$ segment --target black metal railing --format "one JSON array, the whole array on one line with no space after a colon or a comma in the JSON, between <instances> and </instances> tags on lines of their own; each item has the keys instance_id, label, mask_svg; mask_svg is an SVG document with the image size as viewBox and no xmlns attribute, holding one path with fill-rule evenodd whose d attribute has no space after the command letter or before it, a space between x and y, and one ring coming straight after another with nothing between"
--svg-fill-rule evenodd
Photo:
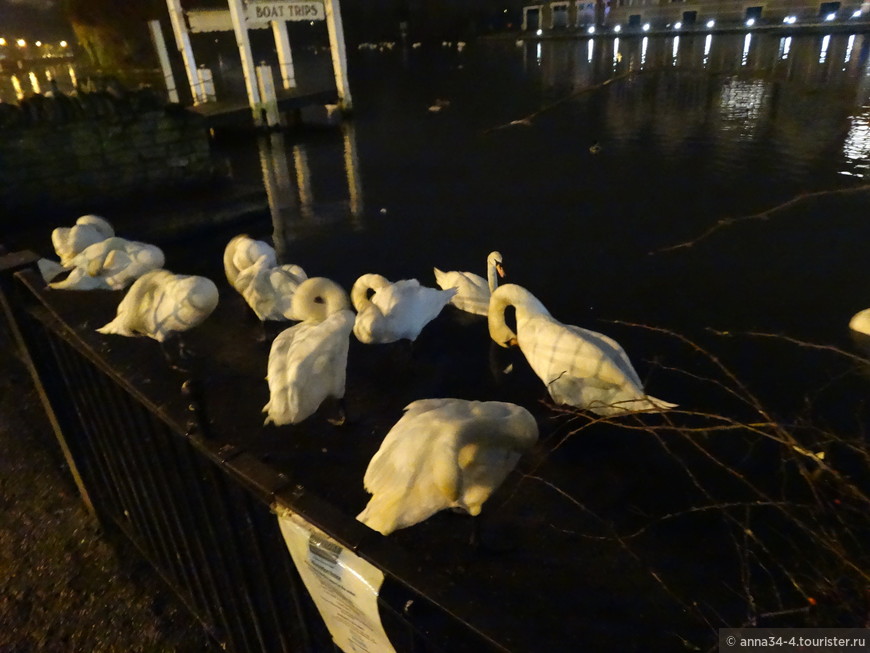
<instances>
[{"instance_id":1,"label":"black metal railing","mask_svg":"<svg viewBox=\"0 0 870 653\"><path fill-rule=\"evenodd\" d=\"M185 392L172 390L161 401L137 389L135 375L120 371L53 307L59 293L46 292L32 253L0 253L0 304L6 317L5 325L31 372L58 441L85 502L106 532L119 532L130 540L221 646L238 653L291 651L319 653L336 649L290 557L272 508L276 504L288 507L384 571L388 580L379 598L382 621L398 652L506 650L467 624L443 600L448 591L434 577L417 575L407 554L240 447L208 439L209 426L188 379Z\"/></svg>"}]
</instances>

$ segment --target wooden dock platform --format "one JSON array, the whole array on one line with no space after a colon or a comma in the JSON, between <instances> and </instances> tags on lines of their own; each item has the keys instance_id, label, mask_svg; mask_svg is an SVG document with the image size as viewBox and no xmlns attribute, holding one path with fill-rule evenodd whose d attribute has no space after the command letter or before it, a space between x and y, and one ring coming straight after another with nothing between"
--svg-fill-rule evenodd
<instances>
[{"instance_id":1,"label":"wooden dock platform","mask_svg":"<svg viewBox=\"0 0 870 653\"><path fill-rule=\"evenodd\" d=\"M222 100L194 105L189 109L205 117L208 127L253 127L252 113L246 98L228 100ZM300 92L296 91L278 92L278 105L281 112L297 110L305 107L337 103L338 99L337 91L333 89L326 90Z\"/></svg>"}]
</instances>

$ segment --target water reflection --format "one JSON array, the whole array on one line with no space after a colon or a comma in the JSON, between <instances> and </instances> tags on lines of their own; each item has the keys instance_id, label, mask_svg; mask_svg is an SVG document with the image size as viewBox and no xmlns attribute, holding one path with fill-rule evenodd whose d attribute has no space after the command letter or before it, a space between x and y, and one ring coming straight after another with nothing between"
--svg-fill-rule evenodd
<instances>
[{"instance_id":1,"label":"water reflection","mask_svg":"<svg viewBox=\"0 0 870 653\"><path fill-rule=\"evenodd\" d=\"M66 94L72 93L78 83L74 65L69 63L56 63L32 62L32 67L29 68L23 64L14 72L3 72L2 66L4 62L0 61L0 102L15 103L33 94L40 94L57 91ZM5 62L7 71L11 64Z\"/></svg>"},{"instance_id":2,"label":"water reflection","mask_svg":"<svg viewBox=\"0 0 870 653\"><path fill-rule=\"evenodd\" d=\"M20 81L16 75L11 75L10 81L15 95L16 100L22 100L24 97L24 92L21 85Z\"/></svg>"},{"instance_id":3,"label":"water reflection","mask_svg":"<svg viewBox=\"0 0 870 653\"><path fill-rule=\"evenodd\" d=\"M851 117L851 126L845 141L843 149L845 159L848 165L847 169L841 170L842 174L857 176L867 176L870 171L870 108L865 108L863 114Z\"/></svg>"},{"instance_id":4,"label":"water reflection","mask_svg":"<svg viewBox=\"0 0 870 653\"><path fill-rule=\"evenodd\" d=\"M35 72L31 71L28 75L29 80L33 91L33 93L39 94L41 93L41 89L39 81Z\"/></svg>"},{"instance_id":5,"label":"water reflection","mask_svg":"<svg viewBox=\"0 0 870 653\"><path fill-rule=\"evenodd\" d=\"M263 183L266 190L273 228L273 241L280 259L296 235L307 226L318 227L347 220L354 228L361 228L364 206L362 182L359 167L355 127L352 122L343 122L340 128L341 148L329 148L328 159L318 163L315 172L310 160L308 144L301 142L290 145L285 135L279 132L258 138L258 150ZM327 181L335 180L335 165L340 161L344 169L343 177L346 182L346 197L336 198L336 189L325 183L324 198L317 198L315 175L328 177ZM318 156L323 156L325 148L317 146Z\"/></svg>"},{"instance_id":6,"label":"water reflection","mask_svg":"<svg viewBox=\"0 0 870 653\"><path fill-rule=\"evenodd\" d=\"M846 167L863 176L869 172L864 164L867 120L863 107L870 102L870 37L864 34L783 36L755 33L716 36L710 35L683 34L669 38L641 37L616 37L610 47L602 40L589 58L591 43L544 43L538 65L525 71L533 77L539 74L546 89L568 92L599 83L630 70L638 74L619 84L609 85L601 95L609 136L619 142L636 141L645 133L657 134L657 145L671 154L688 152L700 139L717 144L714 160L731 169L739 168L739 155L747 146L762 152L775 152L782 157L783 174L803 174L838 141L845 150ZM582 58L566 59L564 50L582 50ZM843 125L851 124L848 140ZM560 90L569 78L573 84Z\"/></svg>"},{"instance_id":7,"label":"water reflection","mask_svg":"<svg viewBox=\"0 0 870 653\"><path fill-rule=\"evenodd\" d=\"M855 35L851 35L848 40L845 57L844 58L844 63L848 64L851 58L856 36ZM843 70L845 71L846 69L844 66Z\"/></svg>"},{"instance_id":8,"label":"water reflection","mask_svg":"<svg viewBox=\"0 0 870 653\"><path fill-rule=\"evenodd\" d=\"M741 63L742 67L747 65L749 53L751 45L752 38L752 34L746 34L744 38L743 50Z\"/></svg>"}]
</instances>

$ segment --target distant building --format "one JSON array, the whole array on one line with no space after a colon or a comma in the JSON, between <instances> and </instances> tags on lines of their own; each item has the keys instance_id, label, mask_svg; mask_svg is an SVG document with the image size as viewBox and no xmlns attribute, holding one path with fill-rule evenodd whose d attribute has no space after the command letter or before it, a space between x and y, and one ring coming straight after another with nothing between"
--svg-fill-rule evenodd
<instances>
[{"instance_id":1,"label":"distant building","mask_svg":"<svg viewBox=\"0 0 870 653\"><path fill-rule=\"evenodd\" d=\"M523 28L526 32L540 30L550 32L582 30L599 27L608 28L622 27L632 29L662 29L679 23L681 27L706 26L710 20L720 27L744 25L749 21L754 25L836 22L870 19L870 2L855 0L810 2L806 0L772 0L765 2L758 0L552 0L523 6Z\"/></svg>"}]
</instances>

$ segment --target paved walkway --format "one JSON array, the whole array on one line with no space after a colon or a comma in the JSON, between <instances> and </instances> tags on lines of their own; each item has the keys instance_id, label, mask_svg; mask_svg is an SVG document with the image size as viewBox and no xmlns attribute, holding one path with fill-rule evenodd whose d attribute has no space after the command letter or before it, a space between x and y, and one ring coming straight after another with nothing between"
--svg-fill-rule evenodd
<instances>
[{"instance_id":1,"label":"paved walkway","mask_svg":"<svg viewBox=\"0 0 870 653\"><path fill-rule=\"evenodd\" d=\"M12 353L12 348L0 332L0 653L39 653L158 652L203 653L216 650L197 621L181 605L178 599L160 583L148 566L124 543L110 544L84 508L66 468L25 367Z\"/></svg>"}]
</instances>

